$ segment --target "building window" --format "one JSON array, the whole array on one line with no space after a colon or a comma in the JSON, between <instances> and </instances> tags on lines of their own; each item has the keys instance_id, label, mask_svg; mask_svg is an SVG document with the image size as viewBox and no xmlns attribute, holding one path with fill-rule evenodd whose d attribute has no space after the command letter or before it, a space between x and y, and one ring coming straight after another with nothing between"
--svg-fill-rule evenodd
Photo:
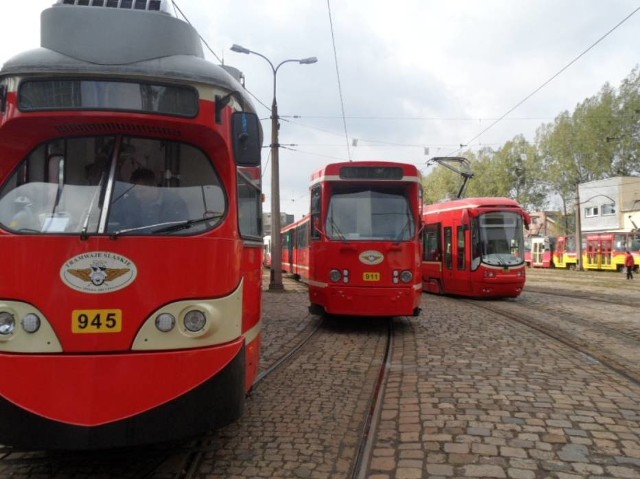
<instances>
[{"instance_id":1,"label":"building window","mask_svg":"<svg viewBox=\"0 0 640 479\"><path fill-rule=\"evenodd\" d=\"M597 207L588 207L586 208L585 209L585 217L595 217L599 215L599 208Z\"/></svg>"},{"instance_id":2,"label":"building window","mask_svg":"<svg viewBox=\"0 0 640 479\"><path fill-rule=\"evenodd\" d=\"M615 205L615 204L611 203L613 204L603 204L601 207L601 211L603 216L606 215L612 215L616 214Z\"/></svg>"}]
</instances>

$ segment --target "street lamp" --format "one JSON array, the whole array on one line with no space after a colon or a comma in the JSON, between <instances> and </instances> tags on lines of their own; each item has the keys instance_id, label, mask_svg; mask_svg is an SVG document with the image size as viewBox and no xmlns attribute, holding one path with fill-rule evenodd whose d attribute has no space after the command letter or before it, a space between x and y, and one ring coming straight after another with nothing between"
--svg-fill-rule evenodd
<instances>
[{"instance_id":1,"label":"street lamp","mask_svg":"<svg viewBox=\"0 0 640 479\"><path fill-rule=\"evenodd\" d=\"M276 91L276 85L277 71L283 64L293 62L301 64L311 64L317 62L317 58L313 57L298 59L292 59L284 60L274 67L273 63L265 56L259 52L253 51L236 44L232 44L231 50L240 53L257 55L268 62L273 72L273 94L271 118L271 167L272 171L271 182L271 237L272 241L271 250L271 266L269 290L283 290L282 277L281 256L280 213L279 176L279 147L278 138L279 120L277 108Z\"/></svg>"}]
</instances>

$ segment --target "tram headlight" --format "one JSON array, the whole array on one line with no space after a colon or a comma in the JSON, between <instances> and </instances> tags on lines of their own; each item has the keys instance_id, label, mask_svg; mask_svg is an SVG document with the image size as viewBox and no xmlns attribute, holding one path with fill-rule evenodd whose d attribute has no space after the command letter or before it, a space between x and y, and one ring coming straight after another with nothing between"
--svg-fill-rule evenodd
<instances>
[{"instance_id":1,"label":"tram headlight","mask_svg":"<svg viewBox=\"0 0 640 479\"><path fill-rule=\"evenodd\" d=\"M412 281L413 277L413 276L412 272L408 270L405 270L400 273L400 278L403 283L408 283Z\"/></svg>"},{"instance_id":2,"label":"tram headlight","mask_svg":"<svg viewBox=\"0 0 640 479\"><path fill-rule=\"evenodd\" d=\"M24 331L28 333L34 333L38 331L41 325L41 320L36 314L32 313L27 313L20 322Z\"/></svg>"},{"instance_id":3,"label":"tram headlight","mask_svg":"<svg viewBox=\"0 0 640 479\"><path fill-rule=\"evenodd\" d=\"M185 314L183 320L185 328L190 332L195 333L203 330L206 324L206 316L202 311L198 310L191 310Z\"/></svg>"},{"instance_id":4,"label":"tram headlight","mask_svg":"<svg viewBox=\"0 0 640 479\"><path fill-rule=\"evenodd\" d=\"M341 277L341 273L339 270L335 269L334 269L330 271L330 280L334 282L336 282L340 281Z\"/></svg>"},{"instance_id":5,"label":"tram headlight","mask_svg":"<svg viewBox=\"0 0 640 479\"><path fill-rule=\"evenodd\" d=\"M15 316L7 311L2 311L0 314L0 335L4 336L8 336L14 333L15 329Z\"/></svg>"},{"instance_id":6,"label":"tram headlight","mask_svg":"<svg viewBox=\"0 0 640 479\"><path fill-rule=\"evenodd\" d=\"M172 330L175 326L176 322L175 318L172 314L166 313L162 313L156 317L155 322L156 327L159 331L164 332L168 332Z\"/></svg>"}]
</instances>

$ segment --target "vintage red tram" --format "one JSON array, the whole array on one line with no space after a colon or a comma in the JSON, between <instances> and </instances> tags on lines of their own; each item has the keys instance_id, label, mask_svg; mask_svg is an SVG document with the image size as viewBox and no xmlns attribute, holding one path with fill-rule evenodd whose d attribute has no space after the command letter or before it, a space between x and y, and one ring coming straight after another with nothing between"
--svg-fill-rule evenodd
<instances>
[{"instance_id":1,"label":"vintage red tram","mask_svg":"<svg viewBox=\"0 0 640 479\"><path fill-rule=\"evenodd\" d=\"M420 172L414 165L380 161L355 161L330 164L312 174L310 187L311 203L309 215L282 230L283 244L283 269L309 282L310 311L333 314L363 316L418 315L420 310L421 281L419 273L421 248L419 240L422 189Z\"/></svg>"},{"instance_id":2,"label":"vintage red tram","mask_svg":"<svg viewBox=\"0 0 640 479\"><path fill-rule=\"evenodd\" d=\"M529 215L515 200L497 197L457 199L425 206L423 214L423 247L422 276L424 292L473 297L516 297L521 293L525 283L524 240L523 227L529 225Z\"/></svg>"},{"instance_id":3,"label":"vintage red tram","mask_svg":"<svg viewBox=\"0 0 640 479\"><path fill-rule=\"evenodd\" d=\"M0 264L0 359L4 372L0 387L0 443L33 449L92 449L141 444L192 436L234 420L241 414L245 397L257 374L260 346L262 243L260 173L261 129L250 101L239 81L225 69L205 61L198 33L190 25L170 15L164 1L88 2L61 0L42 12L41 47L12 57L0 71Z\"/></svg>"}]
</instances>

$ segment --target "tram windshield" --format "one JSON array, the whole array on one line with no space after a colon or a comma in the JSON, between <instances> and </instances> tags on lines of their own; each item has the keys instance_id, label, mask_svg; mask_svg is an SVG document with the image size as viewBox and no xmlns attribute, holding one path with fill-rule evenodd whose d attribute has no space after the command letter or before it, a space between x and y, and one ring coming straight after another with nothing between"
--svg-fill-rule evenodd
<instances>
[{"instance_id":1,"label":"tram windshield","mask_svg":"<svg viewBox=\"0 0 640 479\"><path fill-rule=\"evenodd\" d=\"M331 196L327 213L325 230L327 238L335 240L370 240L409 241L415 236L415 221L406 192L403 188L375 187L366 187L335 188Z\"/></svg>"},{"instance_id":2,"label":"tram windshield","mask_svg":"<svg viewBox=\"0 0 640 479\"><path fill-rule=\"evenodd\" d=\"M472 249L473 253L472 264L472 269L476 269L481 262L493 266L512 266L522 264L524 260L523 221L521 216L512 212L490 212L479 215L471 221L472 235Z\"/></svg>"},{"instance_id":3,"label":"tram windshield","mask_svg":"<svg viewBox=\"0 0 640 479\"><path fill-rule=\"evenodd\" d=\"M110 136L63 139L40 145L22 162L0 190L0 226L13 232L29 234L107 234L114 235L129 234L144 235L195 234L214 227L220 222L226 211L226 195L210 160L199 150L187 144L125 136Z\"/></svg>"}]
</instances>

